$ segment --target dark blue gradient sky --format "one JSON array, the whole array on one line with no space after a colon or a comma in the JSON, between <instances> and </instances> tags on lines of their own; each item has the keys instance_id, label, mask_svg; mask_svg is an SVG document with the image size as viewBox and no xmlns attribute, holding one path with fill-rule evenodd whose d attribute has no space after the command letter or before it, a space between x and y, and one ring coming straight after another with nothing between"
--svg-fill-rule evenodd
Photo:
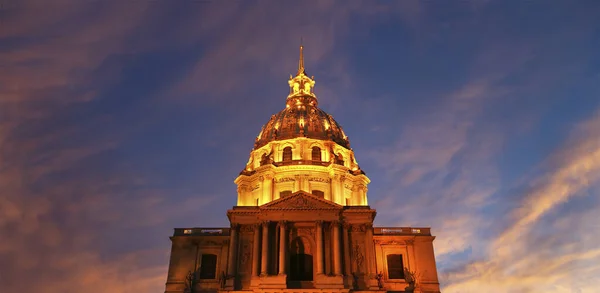
<instances>
[{"instance_id":1,"label":"dark blue gradient sky","mask_svg":"<svg viewBox=\"0 0 600 293\"><path fill-rule=\"evenodd\" d=\"M227 226L226 210L236 203L234 179L246 163L256 135L270 116L283 108L288 89L287 78L296 70L300 37L304 39L307 72L315 77L320 107L335 117L348 135L359 163L372 180L368 194L371 206L379 210L375 225L432 226L442 292L595 292L600 284L600 200L600 4L596 1L191 1L26 1L4 0L0 6L0 259L0 282L4 292L161 292L165 283L171 232L174 227Z\"/></svg>"}]
</instances>

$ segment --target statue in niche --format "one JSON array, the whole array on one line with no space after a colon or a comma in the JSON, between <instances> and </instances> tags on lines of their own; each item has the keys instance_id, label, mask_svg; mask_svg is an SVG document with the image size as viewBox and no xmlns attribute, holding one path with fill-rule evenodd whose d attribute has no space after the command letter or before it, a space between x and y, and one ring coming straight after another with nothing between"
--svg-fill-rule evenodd
<instances>
[{"instance_id":1,"label":"statue in niche","mask_svg":"<svg viewBox=\"0 0 600 293\"><path fill-rule=\"evenodd\" d=\"M306 82L304 85L304 89L306 93L310 93L311 87L311 86L310 82Z\"/></svg>"}]
</instances>

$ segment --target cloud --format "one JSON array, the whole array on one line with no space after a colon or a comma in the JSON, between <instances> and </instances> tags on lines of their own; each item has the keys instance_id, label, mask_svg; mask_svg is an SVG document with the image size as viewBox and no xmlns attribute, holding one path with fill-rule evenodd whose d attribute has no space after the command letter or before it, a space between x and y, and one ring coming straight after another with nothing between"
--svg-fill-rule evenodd
<instances>
[{"instance_id":1,"label":"cloud","mask_svg":"<svg viewBox=\"0 0 600 293\"><path fill-rule=\"evenodd\" d=\"M509 226L491 241L485 259L467 265L459 271L446 274L443 279L450 283L445 289L446 292L478 292L484 287L489 292L505 292L509 290L516 292L537 292L541 291L568 292L575 290L582 292L593 292L600 280L597 276L600 268L597 264L600 257L600 240L597 236L597 225L589 227L587 223L594 223L592 217L600 212L600 207L596 201L586 207L586 211L580 215L552 215L551 212L561 206L569 204L569 200L576 196L586 195L583 191L598 185L600 177L600 144L596 138L600 133L600 120L597 112L593 118L580 124L575 128L573 137L559 150L545 162L545 166L555 166L548 173L534 180L533 188L521 199L518 207L513 210ZM582 235L588 235L583 239L577 239ZM552 232L544 234L548 230Z\"/></svg>"}]
</instances>

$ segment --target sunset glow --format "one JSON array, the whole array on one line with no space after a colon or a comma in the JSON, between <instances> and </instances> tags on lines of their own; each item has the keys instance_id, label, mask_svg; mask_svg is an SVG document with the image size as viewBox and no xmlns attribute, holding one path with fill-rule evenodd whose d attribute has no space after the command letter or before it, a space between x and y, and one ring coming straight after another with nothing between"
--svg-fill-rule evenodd
<instances>
[{"instance_id":1,"label":"sunset glow","mask_svg":"<svg viewBox=\"0 0 600 293\"><path fill-rule=\"evenodd\" d=\"M276 143L282 152L287 143L303 146L292 151L294 165L302 154L321 156L323 162L333 162L339 156L347 172L362 178L363 188L349 188L351 204L342 198L329 199L341 205L360 205L368 203L377 212L376 225L395 233L428 233L431 226L441 293L600 292L600 270L600 1L335 1L7 1L0 5L0 269L0 293L86 293L165 292L173 227L191 235L191 227L229 227L226 211L235 205L256 206L251 184L239 172L256 172L276 136L293 127L309 133L313 124L353 144L335 148L303 136ZM273 118L272 128L262 126L284 108L309 109L316 105L332 116L303 116L289 125ZM278 199L272 194L265 194L260 203ZM301 38L303 46L300 65L297 54ZM308 95L308 102L297 99L299 93Z\"/></svg>"}]
</instances>

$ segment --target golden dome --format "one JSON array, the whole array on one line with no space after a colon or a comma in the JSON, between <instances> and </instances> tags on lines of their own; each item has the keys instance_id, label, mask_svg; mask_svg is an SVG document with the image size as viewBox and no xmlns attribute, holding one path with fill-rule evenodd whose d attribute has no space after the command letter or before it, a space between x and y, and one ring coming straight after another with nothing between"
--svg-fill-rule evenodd
<instances>
[{"instance_id":1,"label":"golden dome","mask_svg":"<svg viewBox=\"0 0 600 293\"><path fill-rule=\"evenodd\" d=\"M296 96L294 97L289 97L286 103L286 108L276 114L271 116L270 120L265 124L256 140L254 147L256 149L261 147L272 141L289 139L299 137L304 137L322 140L331 140L344 147L350 150L350 144L348 139L342 129L332 116L318 108L316 98L311 96Z\"/></svg>"},{"instance_id":2,"label":"golden dome","mask_svg":"<svg viewBox=\"0 0 600 293\"><path fill-rule=\"evenodd\" d=\"M261 147L272 141L290 139L300 137L304 137L322 140L330 140L350 150L350 144L348 139L342 129L332 116L318 108L318 102L313 90L315 82L313 77L308 77L305 72L303 56L303 48L301 45L300 50L300 60L296 77L290 77L289 83L290 91L286 101L286 108L276 114L271 116L270 120L264 125L256 139L254 149Z\"/></svg>"}]
</instances>

